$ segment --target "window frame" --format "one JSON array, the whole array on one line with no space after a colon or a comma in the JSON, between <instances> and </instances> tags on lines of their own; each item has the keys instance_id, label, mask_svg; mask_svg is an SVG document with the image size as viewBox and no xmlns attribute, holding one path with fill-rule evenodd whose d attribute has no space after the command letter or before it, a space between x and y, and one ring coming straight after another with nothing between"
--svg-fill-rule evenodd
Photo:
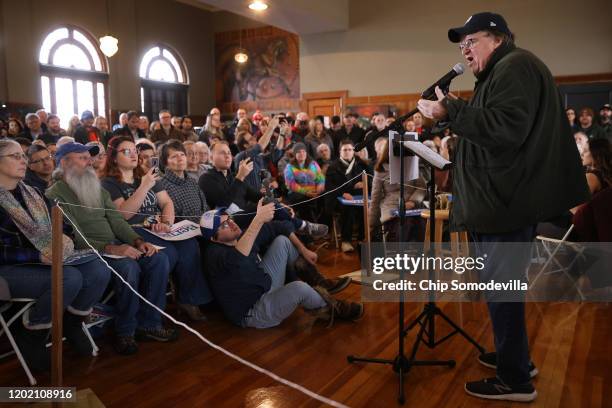
<instances>
[{"instance_id":1,"label":"window frame","mask_svg":"<svg viewBox=\"0 0 612 408\"><path fill-rule=\"evenodd\" d=\"M110 109L109 98L109 68L108 61L98 46L98 42L93 35L81 27L69 24L63 24L52 28L46 32L40 43L38 48L39 74L39 88L41 97L44 102L42 94L42 77L49 78L50 111L54 113L57 112L57 102L55 84L55 78L65 78L72 81L73 89L73 110L77 116L83 112L78 112L77 81L81 80L93 82L93 112L96 116L100 115L109 118ZM47 62L53 61L54 56L59 47L65 44L70 44L75 46L82 50L87 57L93 70L86 70L75 68L71 68L40 62L40 52L44 42L51 33L62 28L68 29L68 38L64 38L57 41L52 45L49 51ZM74 31L77 31L90 41L97 53L101 64L101 71L96 71L94 60L88 49L79 41L74 38ZM104 91L104 110L100 112L98 101L99 101L98 94L97 83L102 83Z\"/></svg>"},{"instance_id":2,"label":"window frame","mask_svg":"<svg viewBox=\"0 0 612 408\"><path fill-rule=\"evenodd\" d=\"M153 103L151 96L152 90L160 91L164 93L164 100L168 92L173 92L175 97L174 103L184 107L184 111L171 113L180 115L189 113L189 74L185 63L181 55L172 47L167 44L159 42L155 42L148 45L142 54L139 62L138 69L141 90L138 95L143 95L141 102L144 114L151 120L156 120L158 112L154 112L152 107ZM165 81L149 78L152 65L159 60L166 62L170 67L177 81ZM159 54L150 58L143 70L142 69L143 60L148 53L156 47L159 48ZM179 73L171 60L164 55L164 51L169 52L175 59L181 74L183 78L183 82L178 82L179 77ZM141 71L144 71L145 77L139 75Z\"/></svg>"}]
</instances>

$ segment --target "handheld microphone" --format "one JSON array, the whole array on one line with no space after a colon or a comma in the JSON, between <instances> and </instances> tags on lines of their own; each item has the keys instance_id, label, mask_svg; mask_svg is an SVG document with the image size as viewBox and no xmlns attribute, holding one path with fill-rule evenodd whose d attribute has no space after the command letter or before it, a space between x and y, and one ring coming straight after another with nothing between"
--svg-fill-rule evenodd
<instances>
[{"instance_id":1,"label":"handheld microphone","mask_svg":"<svg viewBox=\"0 0 612 408\"><path fill-rule=\"evenodd\" d=\"M463 74L465 70L465 66L461 63L456 63L450 71L437 81L424 91L421 95L423 99L428 99L435 95L435 89L437 85L442 89L447 88L452 80L456 77Z\"/></svg>"}]
</instances>

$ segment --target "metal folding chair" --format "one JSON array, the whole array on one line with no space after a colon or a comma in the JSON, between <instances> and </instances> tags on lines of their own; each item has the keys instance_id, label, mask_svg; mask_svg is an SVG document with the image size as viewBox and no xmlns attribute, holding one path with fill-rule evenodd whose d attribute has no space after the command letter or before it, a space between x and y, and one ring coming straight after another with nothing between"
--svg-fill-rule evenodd
<instances>
[{"instance_id":1,"label":"metal folding chair","mask_svg":"<svg viewBox=\"0 0 612 408\"><path fill-rule=\"evenodd\" d=\"M0 336L5 333L13 349L14 350L0 355L0 359L7 357L13 354L17 355L18 359L24 370L29 380L30 385L35 386L37 382L30 370L13 336L10 330L10 326L18 319L21 318L24 313L36 303L35 299L23 298L10 298L10 293L7 299L6 293L0 300L6 302L0 306ZM13 305L18 303L24 304L22 308L7 321L4 317L3 313L10 309ZM0 280L5 282L4 279L0 277Z\"/></svg>"},{"instance_id":2,"label":"metal folding chair","mask_svg":"<svg viewBox=\"0 0 612 408\"><path fill-rule=\"evenodd\" d=\"M581 300L585 299L583 294L578 285L575 285L575 280L569 272L578 260L583 257L583 253L585 249L584 245L567 240L574 228L572 224L560 240L558 239L539 235L535 238L542 243L543 254L538 253L537 257L544 256L545 260L542 266L537 272L534 278L530 282L529 289L533 288L538 280L543 275L549 275L558 273L562 273L575 287L578 294ZM567 249L574 252L574 257L569 263L565 264L558 259L557 255L561 253L567 253ZM549 266L551 266L550 270L546 271Z\"/></svg>"}]
</instances>

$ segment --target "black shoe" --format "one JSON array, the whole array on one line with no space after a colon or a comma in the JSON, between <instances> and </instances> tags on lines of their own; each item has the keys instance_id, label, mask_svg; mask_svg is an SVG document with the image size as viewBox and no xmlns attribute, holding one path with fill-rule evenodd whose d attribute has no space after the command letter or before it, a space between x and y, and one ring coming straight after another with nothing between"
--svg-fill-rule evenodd
<instances>
[{"instance_id":1,"label":"black shoe","mask_svg":"<svg viewBox=\"0 0 612 408\"><path fill-rule=\"evenodd\" d=\"M536 399L537 395L537 392L531 383L519 386L508 386L496 377L485 379L478 381L465 383L465 391L470 395L477 397L486 399L511 401L518 402L530 402Z\"/></svg>"},{"instance_id":2,"label":"black shoe","mask_svg":"<svg viewBox=\"0 0 612 408\"><path fill-rule=\"evenodd\" d=\"M138 352L138 346L133 336L115 336L113 343L113 347L118 354L125 355L132 355Z\"/></svg>"},{"instance_id":3,"label":"black shoe","mask_svg":"<svg viewBox=\"0 0 612 408\"><path fill-rule=\"evenodd\" d=\"M486 367L490 368L495 369L497 368L496 357L496 352L488 352L490 353L485 353L478 356L479 363ZM536 377L539 372L537 368L532 361L529 364L529 369L530 379Z\"/></svg>"},{"instance_id":4,"label":"black shoe","mask_svg":"<svg viewBox=\"0 0 612 408\"><path fill-rule=\"evenodd\" d=\"M93 347L89 339L85 334L83 324L84 316L78 316L68 312L64 314L63 333L71 347L81 356L93 356Z\"/></svg>"},{"instance_id":5,"label":"black shoe","mask_svg":"<svg viewBox=\"0 0 612 408\"><path fill-rule=\"evenodd\" d=\"M140 341L150 341L167 342L174 341L178 339L178 333L176 329L172 328L167 328L159 327L161 328L149 329L136 329L136 339Z\"/></svg>"},{"instance_id":6,"label":"black shoe","mask_svg":"<svg viewBox=\"0 0 612 408\"><path fill-rule=\"evenodd\" d=\"M12 333L21 353L23 356L29 368L33 371L46 372L50 371L51 365L51 359L50 352L46 345L49 333L49 329L35 330L30 330L24 327L20 320L15 323L15 329Z\"/></svg>"}]
</instances>

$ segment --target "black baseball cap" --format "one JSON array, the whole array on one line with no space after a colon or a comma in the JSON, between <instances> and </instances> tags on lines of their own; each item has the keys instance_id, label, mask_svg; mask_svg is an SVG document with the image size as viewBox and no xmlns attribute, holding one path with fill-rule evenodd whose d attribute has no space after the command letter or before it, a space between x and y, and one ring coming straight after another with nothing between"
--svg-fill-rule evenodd
<instances>
[{"instance_id":1,"label":"black baseball cap","mask_svg":"<svg viewBox=\"0 0 612 408\"><path fill-rule=\"evenodd\" d=\"M448 30L448 37L451 42L456 43L460 42L462 36L463 36L485 30L494 30L508 35L512 35L511 31L510 31L504 18L499 14L488 12L482 12L470 16L462 27L452 28Z\"/></svg>"}]
</instances>

